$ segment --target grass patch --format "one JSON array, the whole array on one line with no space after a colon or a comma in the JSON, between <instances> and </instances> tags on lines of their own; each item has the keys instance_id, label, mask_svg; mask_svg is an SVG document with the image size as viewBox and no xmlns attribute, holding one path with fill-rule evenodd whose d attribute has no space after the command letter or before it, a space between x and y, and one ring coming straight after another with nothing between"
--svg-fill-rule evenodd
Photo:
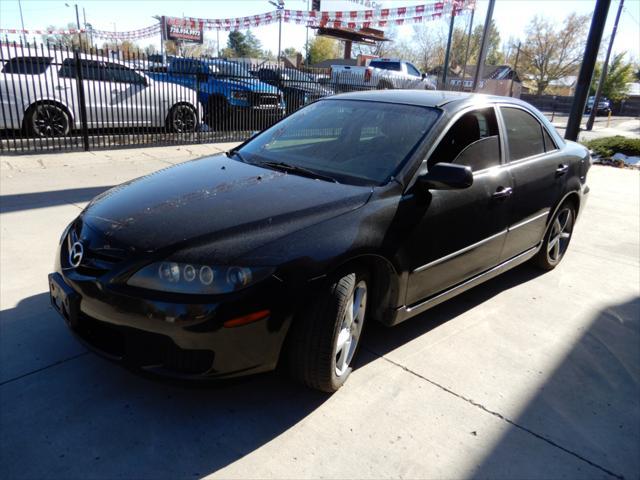
<instances>
[{"instance_id":1,"label":"grass patch","mask_svg":"<svg viewBox=\"0 0 640 480\"><path fill-rule=\"evenodd\" d=\"M616 153L621 153L628 156L640 156L640 139L631 138L620 136L614 136L610 137L606 137L584 142L584 145L602 157L606 158L610 158Z\"/></svg>"}]
</instances>

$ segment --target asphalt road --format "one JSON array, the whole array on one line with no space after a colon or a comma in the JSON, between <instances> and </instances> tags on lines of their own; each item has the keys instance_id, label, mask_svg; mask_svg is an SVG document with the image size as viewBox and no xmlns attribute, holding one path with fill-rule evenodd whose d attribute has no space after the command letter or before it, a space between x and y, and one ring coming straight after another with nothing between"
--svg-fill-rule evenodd
<instances>
[{"instance_id":1,"label":"asphalt road","mask_svg":"<svg viewBox=\"0 0 640 480\"><path fill-rule=\"evenodd\" d=\"M299 387L277 372L201 389L176 385L135 375L86 351L72 337L48 303L46 275L52 267L54 250L63 228L89 199L109 186L216 149L215 145L1 158L0 163L0 478L200 478L208 475L227 478L636 478L640 477L640 172L595 166L588 176L592 193L565 260L556 270L545 274L524 265L391 330L369 324L356 370L344 388L332 397Z\"/></svg>"}]
</instances>

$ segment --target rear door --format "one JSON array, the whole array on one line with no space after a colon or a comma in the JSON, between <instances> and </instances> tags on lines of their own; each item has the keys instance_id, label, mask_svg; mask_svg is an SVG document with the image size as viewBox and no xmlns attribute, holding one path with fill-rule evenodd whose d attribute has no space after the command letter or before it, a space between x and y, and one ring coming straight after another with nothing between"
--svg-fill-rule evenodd
<instances>
[{"instance_id":1,"label":"rear door","mask_svg":"<svg viewBox=\"0 0 640 480\"><path fill-rule=\"evenodd\" d=\"M502 146L494 106L467 111L452 125L428 160L428 167L440 162L459 164L470 166L474 173L474 182L470 188L461 190L431 190L429 204L415 226L408 234L404 246L403 257L408 258L409 276L406 304L411 305L430 297L489 269L498 263L506 235L508 222L509 196L511 189L511 178L502 161Z\"/></svg>"},{"instance_id":2,"label":"rear door","mask_svg":"<svg viewBox=\"0 0 640 480\"><path fill-rule=\"evenodd\" d=\"M503 105L499 107L502 118L502 127L505 134L508 159L508 168L513 179L513 194L510 202L509 221L509 230L502 256L504 261L538 244L543 237L550 211L559 200L562 193L562 186L569 169L568 163L545 128L534 115L522 107L513 105Z\"/></svg>"}]
</instances>

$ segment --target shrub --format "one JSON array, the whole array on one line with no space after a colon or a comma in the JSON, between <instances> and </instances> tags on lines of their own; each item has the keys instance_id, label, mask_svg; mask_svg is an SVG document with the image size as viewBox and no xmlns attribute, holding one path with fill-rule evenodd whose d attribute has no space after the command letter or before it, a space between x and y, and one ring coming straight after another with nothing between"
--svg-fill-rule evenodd
<instances>
[{"instance_id":1,"label":"shrub","mask_svg":"<svg viewBox=\"0 0 640 480\"><path fill-rule=\"evenodd\" d=\"M628 156L640 156L640 139L636 138L631 138L620 136L608 137L600 138L584 142L584 145L602 157L608 158L612 156L616 153L621 153Z\"/></svg>"}]
</instances>

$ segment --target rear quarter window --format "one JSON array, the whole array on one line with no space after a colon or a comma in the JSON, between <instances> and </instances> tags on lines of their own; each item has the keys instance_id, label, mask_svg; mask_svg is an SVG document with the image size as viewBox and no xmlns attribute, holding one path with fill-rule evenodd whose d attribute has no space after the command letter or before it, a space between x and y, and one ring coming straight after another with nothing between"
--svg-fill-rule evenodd
<instances>
[{"instance_id":1,"label":"rear quarter window","mask_svg":"<svg viewBox=\"0 0 640 480\"><path fill-rule=\"evenodd\" d=\"M399 71L401 70L401 66L399 62L379 62L375 61L377 62L371 62L370 65L371 67L376 68L395 71Z\"/></svg>"},{"instance_id":2,"label":"rear quarter window","mask_svg":"<svg viewBox=\"0 0 640 480\"><path fill-rule=\"evenodd\" d=\"M45 72L51 64L53 58L45 57L15 57L6 62L3 68L2 72L6 74L16 74L35 75L39 75Z\"/></svg>"},{"instance_id":3,"label":"rear quarter window","mask_svg":"<svg viewBox=\"0 0 640 480\"><path fill-rule=\"evenodd\" d=\"M510 162L540 154L545 153L545 144L543 138L543 129L541 123L530 114L523 110L517 108L501 107L501 109L507 134Z\"/></svg>"}]
</instances>

